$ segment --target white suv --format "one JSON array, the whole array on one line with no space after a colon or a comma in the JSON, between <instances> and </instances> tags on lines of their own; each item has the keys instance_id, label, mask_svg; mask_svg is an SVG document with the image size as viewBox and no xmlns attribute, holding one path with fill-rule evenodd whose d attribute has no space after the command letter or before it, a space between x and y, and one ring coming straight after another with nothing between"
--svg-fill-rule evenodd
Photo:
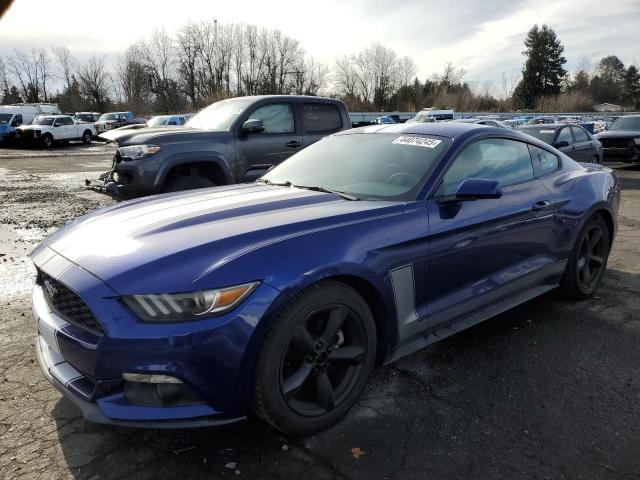
<instances>
[{"instance_id":1,"label":"white suv","mask_svg":"<svg viewBox=\"0 0 640 480\"><path fill-rule=\"evenodd\" d=\"M39 141L47 148L51 147L58 141L80 140L86 144L91 143L93 137L97 135L94 125L89 123L77 123L70 115L40 115L34 119L32 123L28 125L22 125L16 129L18 140L26 142L33 141Z\"/></svg>"}]
</instances>

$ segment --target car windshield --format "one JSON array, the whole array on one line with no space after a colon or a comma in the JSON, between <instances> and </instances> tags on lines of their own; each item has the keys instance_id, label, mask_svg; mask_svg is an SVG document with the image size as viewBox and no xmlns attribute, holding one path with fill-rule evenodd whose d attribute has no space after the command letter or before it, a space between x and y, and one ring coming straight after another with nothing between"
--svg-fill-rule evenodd
<instances>
[{"instance_id":1,"label":"car windshield","mask_svg":"<svg viewBox=\"0 0 640 480\"><path fill-rule=\"evenodd\" d=\"M426 112L419 112L414 116L412 120L416 122L425 122L429 120L431 116Z\"/></svg>"},{"instance_id":2,"label":"car windshield","mask_svg":"<svg viewBox=\"0 0 640 480\"><path fill-rule=\"evenodd\" d=\"M624 130L633 131L640 131L640 116L636 116L634 117L622 117L613 122L609 128L609 130L614 131L620 131Z\"/></svg>"},{"instance_id":3,"label":"car windshield","mask_svg":"<svg viewBox=\"0 0 640 480\"><path fill-rule=\"evenodd\" d=\"M526 124L529 125L544 124L553 122L553 119L549 118L539 117L538 118L534 118L527 121Z\"/></svg>"},{"instance_id":4,"label":"car windshield","mask_svg":"<svg viewBox=\"0 0 640 480\"><path fill-rule=\"evenodd\" d=\"M32 123L34 125L39 125L48 126L52 125L54 121L54 117L47 117L39 116L34 119Z\"/></svg>"},{"instance_id":5,"label":"car windshield","mask_svg":"<svg viewBox=\"0 0 640 480\"><path fill-rule=\"evenodd\" d=\"M99 121L114 120L116 120L117 116L117 114L111 113L107 114L104 114L100 116Z\"/></svg>"},{"instance_id":6,"label":"car windshield","mask_svg":"<svg viewBox=\"0 0 640 480\"><path fill-rule=\"evenodd\" d=\"M326 137L296 154L264 175L260 181L298 186L316 187L351 194L361 199L410 200L415 199L434 164L446 151L452 143L449 138L433 136L400 135L396 133L381 133L371 134L361 133Z\"/></svg>"},{"instance_id":7,"label":"car windshield","mask_svg":"<svg viewBox=\"0 0 640 480\"><path fill-rule=\"evenodd\" d=\"M523 133L527 134L540 140L546 143L551 145L556 134L556 130L552 128L547 128L541 127L543 128L526 128L519 130Z\"/></svg>"},{"instance_id":8,"label":"car windshield","mask_svg":"<svg viewBox=\"0 0 640 480\"><path fill-rule=\"evenodd\" d=\"M166 125L169 120L170 117L164 116L157 116L152 118L148 121L147 125L151 127L162 126Z\"/></svg>"},{"instance_id":9,"label":"car windshield","mask_svg":"<svg viewBox=\"0 0 640 480\"><path fill-rule=\"evenodd\" d=\"M94 119L93 115L89 114L78 114L74 117L79 121L88 122L92 122Z\"/></svg>"},{"instance_id":10,"label":"car windshield","mask_svg":"<svg viewBox=\"0 0 640 480\"><path fill-rule=\"evenodd\" d=\"M205 130L222 131L228 131L236 119L253 100L249 99L231 99L217 102L204 109L191 118L186 125L189 127Z\"/></svg>"},{"instance_id":11,"label":"car windshield","mask_svg":"<svg viewBox=\"0 0 640 480\"><path fill-rule=\"evenodd\" d=\"M8 123L12 117L12 114L0 114L0 125L4 125Z\"/></svg>"}]
</instances>

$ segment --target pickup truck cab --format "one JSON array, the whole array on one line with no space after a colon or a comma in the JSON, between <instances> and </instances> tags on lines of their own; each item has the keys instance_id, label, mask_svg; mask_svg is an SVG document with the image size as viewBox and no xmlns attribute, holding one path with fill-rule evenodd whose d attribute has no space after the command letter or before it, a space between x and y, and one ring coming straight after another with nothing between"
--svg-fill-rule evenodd
<instances>
[{"instance_id":1,"label":"pickup truck cab","mask_svg":"<svg viewBox=\"0 0 640 480\"><path fill-rule=\"evenodd\" d=\"M269 95L232 98L214 103L194 116L182 127L141 128L119 136L115 139L119 147L115 154L111 170L105 172L99 180L86 180L87 187L119 199L125 199L160 193L253 181L291 155L325 136L352 127L347 107L341 101L322 97Z\"/></svg>"},{"instance_id":2,"label":"pickup truck cab","mask_svg":"<svg viewBox=\"0 0 640 480\"><path fill-rule=\"evenodd\" d=\"M22 125L16 129L17 136L17 140L25 143L38 142L47 148L51 147L57 142L66 142L72 140L80 140L86 144L91 143L92 139L96 134L94 125L89 123L78 123L69 115L42 115L35 118L30 125Z\"/></svg>"}]
</instances>

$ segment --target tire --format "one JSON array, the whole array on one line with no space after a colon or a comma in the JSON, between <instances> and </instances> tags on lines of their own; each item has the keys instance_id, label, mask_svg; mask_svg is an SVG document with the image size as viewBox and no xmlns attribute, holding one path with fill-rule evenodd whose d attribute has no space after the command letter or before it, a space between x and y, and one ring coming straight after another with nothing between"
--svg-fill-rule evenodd
<instances>
[{"instance_id":1,"label":"tire","mask_svg":"<svg viewBox=\"0 0 640 480\"><path fill-rule=\"evenodd\" d=\"M376 353L376 326L370 308L361 296L351 287L336 281L323 281L308 288L294 297L268 329L259 352L254 375L253 409L260 418L284 433L294 435L305 435L327 428L342 418L353 405L362 391L373 366Z\"/></svg>"},{"instance_id":2,"label":"tire","mask_svg":"<svg viewBox=\"0 0 640 480\"><path fill-rule=\"evenodd\" d=\"M87 131L84 131L81 139L83 144L90 144L92 141L92 134L90 130L85 130Z\"/></svg>"},{"instance_id":3,"label":"tire","mask_svg":"<svg viewBox=\"0 0 640 480\"><path fill-rule=\"evenodd\" d=\"M588 220L578 236L561 281L561 288L566 298L573 300L581 300L591 297L597 290L600 285L605 272L610 249L610 241L608 229L605 221L601 215L596 214Z\"/></svg>"},{"instance_id":4,"label":"tire","mask_svg":"<svg viewBox=\"0 0 640 480\"><path fill-rule=\"evenodd\" d=\"M54 143L54 141L53 137L49 134L47 132L42 138L43 146L48 149L53 147Z\"/></svg>"},{"instance_id":5,"label":"tire","mask_svg":"<svg viewBox=\"0 0 640 480\"><path fill-rule=\"evenodd\" d=\"M163 193L175 192L180 191L203 188L213 187L217 185L210 180L204 177L192 176L180 176L172 179L168 181L162 190Z\"/></svg>"}]
</instances>

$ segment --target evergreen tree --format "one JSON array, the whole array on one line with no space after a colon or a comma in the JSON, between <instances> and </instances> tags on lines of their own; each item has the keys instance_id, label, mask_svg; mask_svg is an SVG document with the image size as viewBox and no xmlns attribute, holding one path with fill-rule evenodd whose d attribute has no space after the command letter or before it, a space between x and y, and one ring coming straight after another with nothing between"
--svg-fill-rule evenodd
<instances>
[{"instance_id":1,"label":"evergreen tree","mask_svg":"<svg viewBox=\"0 0 640 480\"><path fill-rule=\"evenodd\" d=\"M21 103L22 101L19 91L15 85L12 85L10 88L6 89L1 93L3 93L2 97L1 104L5 104Z\"/></svg>"},{"instance_id":2,"label":"evergreen tree","mask_svg":"<svg viewBox=\"0 0 640 480\"><path fill-rule=\"evenodd\" d=\"M637 67L632 65L627 68L624 77L625 91L626 97L635 110L640 110L640 73Z\"/></svg>"},{"instance_id":3,"label":"evergreen tree","mask_svg":"<svg viewBox=\"0 0 640 480\"><path fill-rule=\"evenodd\" d=\"M522 53L527 57L522 74L522 79L516 89L516 95L526 108L534 108L537 99L542 96L549 95L558 95L567 72L562 66L567 62L563 54L564 48L554 31L546 25L538 26L534 25L528 33L524 43L525 49Z\"/></svg>"}]
</instances>

